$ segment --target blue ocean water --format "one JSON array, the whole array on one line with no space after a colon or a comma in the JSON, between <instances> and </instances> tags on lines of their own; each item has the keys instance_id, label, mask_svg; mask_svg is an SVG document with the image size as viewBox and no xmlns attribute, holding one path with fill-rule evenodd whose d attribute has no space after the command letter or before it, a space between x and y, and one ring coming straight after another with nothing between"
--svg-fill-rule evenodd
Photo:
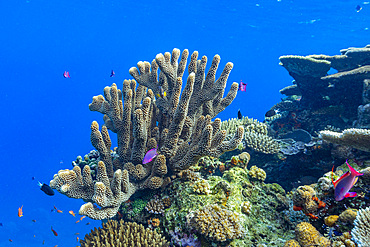
<instances>
[{"instance_id":1,"label":"blue ocean water","mask_svg":"<svg viewBox=\"0 0 370 247\"><path fill-rule=\"evenodd\" d=\"M247 84L247 92L239 92L232 105L219 115L223 120L236 116L238 108L244 115L262 120L265 112L280 99L279 89L291 84L292 79L284 68L278 65L280 55L339 54L340 49L351 47L362 47L369 43L370 31L370 3L350 0L308 1L270 0L234 1L61 1L14 0L0 2L0 73L1 77L0 104L1 113L0 144L1 169L0 176L0 246L42 246L44 240L46 246L77 246L76 236L82 237L94 227L100 226L100 222L86 218L78 223L74 223L80 218L71 216L67 211L77 212L84 201L68 198L58 193L52 197L45 195L37 185L37 181L47 184L60 169L72 168L71 162L79 155L83 155L93 149L90 143L90 125L93 120L103 123L101 114L89 111L88 106L93 96L102 94L104 87L114 82L121 88L123 80L132 78L127 71L139 61L151 61L157 53L187 48L191 52L198 50L200 55L208 56L209 63L215 54L221 55L221 68L229 61L235 63L227 87L241 80ZM24 217L17 217L17 209L23 205ZM72 77L65 80L62 75L67 69ZM54 205L64 213L51 212ZM51 226L58 232L58 236L52 235ZM117 73L115 77L109 78L112 69ZM355 8L360 4L363 9L357 13Z\"/></svg>"}]
</instances>

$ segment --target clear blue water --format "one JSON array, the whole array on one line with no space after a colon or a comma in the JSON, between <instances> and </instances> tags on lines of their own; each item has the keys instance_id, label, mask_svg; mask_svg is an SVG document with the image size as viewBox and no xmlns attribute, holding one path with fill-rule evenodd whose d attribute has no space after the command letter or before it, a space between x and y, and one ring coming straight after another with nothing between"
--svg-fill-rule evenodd
<instances>
[{"instance_id":1,"label":"clear blue water","mask_svg":"<svg viewBox=\"0 0 370 247\"><path fill-rule=\"evenodd\" d=\"M351 46L362 47L369 43L370 31L370 4L351 0L305 1L272 0L252 1L141 1L125 3L121 1L63 1L13 0L0 2L0 73L1 77L0 104L1 113L0 144L1 169L0 176L0 223L0 246L42 246L43 239L46 246L76 246L76 231L83 237L91 228L101 224L85 218L81 223L75 224L76 219L68 213L69 209L77 212L83 200L70 199L58 193L52 197L46 196L37 185L37 180L48 183L58 170L72 167L71 162L78 155L83 155L92 149L90 142L90 125L93 120L103 121L101 114L89 111L88 106L92 97L102 93L104 87L114 82L121 86L122 80L132 78L127 71L139 61L151 61L157 53L170 51L174 48L196 50L210 59L216 54L220 54L222 68L229 60L235 65L228 82L228 88L234 80L248 83L246 92L240 92L232 104L218 116L224 119L235 117L238 109L245 115L262 120L265 112L280 99L279 89L291 84L292 79L284 69L278 65L280 55L339 54L339 50ZM54 205L65 212L61 214L50 212ZM24 217L17 217L17 209L23 205ZM71 79L65 79L62 75L65 70L70 71ZM108 77L112 68L116 71L116 77ZM364 8L357 14L355 7L359 4ZM58 232L59 236L53 236L51 226Z\"/></svg>"}]
</instances>

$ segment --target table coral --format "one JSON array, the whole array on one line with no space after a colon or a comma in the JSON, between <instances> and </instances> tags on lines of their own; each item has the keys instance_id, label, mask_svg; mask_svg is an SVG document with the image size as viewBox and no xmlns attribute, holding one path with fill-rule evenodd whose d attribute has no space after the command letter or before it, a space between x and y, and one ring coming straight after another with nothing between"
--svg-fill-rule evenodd
<instances>
[{"instance_id":1,"label":"table coral","mask_svg":"<svg viewBox=\"0 0 370 247\"><path fill-rule=\"evenodd\" d=\"M368 129L360 129L352 128L350 129L346 129L342 132L340 133L332 131L326 130L320 131L320 136L321 136L323 140L333 143L339 144L352 147L361 150L365 151L370 152L370 130Z\"/></svg>"},{"instance_id":2,"label":"table coral","mask_svg":"<svg viewBox=\"0 0 370 247\"><path fill-rule=\"evenodd\" d=\"M89 166L85 166L82 173L78 166L70 170L62 170L58 172L50 183L51 187L72 198L81 198L88 202L81 207L80 213L94 219L104 219L113 217L116 213L120 204L130 198L137 190L150 189L156 189L167 186L171 181L170 174L184 170L196 163L201 156L207 155L218 157L225 152L236 148L243 138L244 130L242 126L237 127L234 136L226 141L226 131L221 129L221 120L217 118L212 121L215 116L226 108L234 99L238 90L238 83L233 83L228 93L224 96L227 79L234 64L228 62L219 77L216 81L216 73L221 59L217 54L213 59L207 75L205 69L207 62L206 55L198 61L198 52L194 52L190 58L185 88L182 91L183 77L189 54L188 50L184 50L181 55L179 49L174 49L172 53L158 54L152 62L138 62L137 67L133 67L128 71L136 80L124 80L122 90L118 89L116 83L104 88L104 95L99 95L94 97L89 109L103 114L104 124L101 129L95 120L91 125L91 143L99 153L99 160L96 178L91 176L91 170ZM142 165L142 160L147 151L156 147L158 154L149 164ZM111 141L108 130L117 134L118 147L114 155L111 154ZM165 97L156 97L160 87L167 93ZM95 208L92 203L98 204L101 208Z\"/></svg>"}]
</instances>

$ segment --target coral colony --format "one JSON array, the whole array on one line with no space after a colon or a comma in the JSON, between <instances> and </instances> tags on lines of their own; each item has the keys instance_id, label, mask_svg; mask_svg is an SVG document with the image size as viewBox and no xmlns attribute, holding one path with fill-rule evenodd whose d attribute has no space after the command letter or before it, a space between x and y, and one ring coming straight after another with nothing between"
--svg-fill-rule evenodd
<instances>
[{"instance_id":1,"label":"coral colony","mask_svg":"<svg viewBox=\"0 0 370 247\"><path fill-rule=\"evenodd\" d=\"M105 87L103 95L94 96L89 109L103 114L104 125L100 126L95 120L91 125L91 142L95 150L73 161L73 170L60 170L50 182L50 187L69 197L83 199L86 203L81 206L78 214L104 221L101 228L93 230L80 241L81 246L212 246L351 246L365 247L370 243L370 196L370 45L363 48L350 48L342 50L340 55L281 56L280 63L294 79L293 84L279 91L286 96L266 112L264 123L241 115L239 110L236 118L221 120L216 116L234 101L238 91L247 90L234 81L228 89L227 81L234 64L227 62L217 79L216 75L221 57L214 55L207 71L207 56L198 59L198 53L174 49L172 53L158 54L152 62L139 62L128 71L134 79L124 81L121 89L115 84ZM111 134L116 133L118 147L111 147ZM328 76L329 69L333 69L338 72Z\"/></svg>"}]
</instances>

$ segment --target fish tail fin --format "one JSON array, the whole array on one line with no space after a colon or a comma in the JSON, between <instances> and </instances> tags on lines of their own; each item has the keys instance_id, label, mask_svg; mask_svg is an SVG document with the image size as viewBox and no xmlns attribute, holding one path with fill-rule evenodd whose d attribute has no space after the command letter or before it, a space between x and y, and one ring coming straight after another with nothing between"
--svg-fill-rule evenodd
<instances>
[{"instance_id":1,"label":"fish tail fin","mask_svg":"<svg viewBox=\"0 0 370 247\"><path fill-rule=\"evenodd\" d=\"M38 186L42 187L42 182L41 184L38 180Z\"/></svg>"},{"instance_id":2,"label":"fish tail fin","mask_svg":"<svg viewBox=\"0 0 370 247\"><path fill-rule=\"evenodd\" d=\"M360 173L354 169L354 168L349 165L348 160L346 160L346 163L349 168L349 169L351 173L352 174L356 176L360 176L364 174Z\"/></svg>"}]
</instances>

